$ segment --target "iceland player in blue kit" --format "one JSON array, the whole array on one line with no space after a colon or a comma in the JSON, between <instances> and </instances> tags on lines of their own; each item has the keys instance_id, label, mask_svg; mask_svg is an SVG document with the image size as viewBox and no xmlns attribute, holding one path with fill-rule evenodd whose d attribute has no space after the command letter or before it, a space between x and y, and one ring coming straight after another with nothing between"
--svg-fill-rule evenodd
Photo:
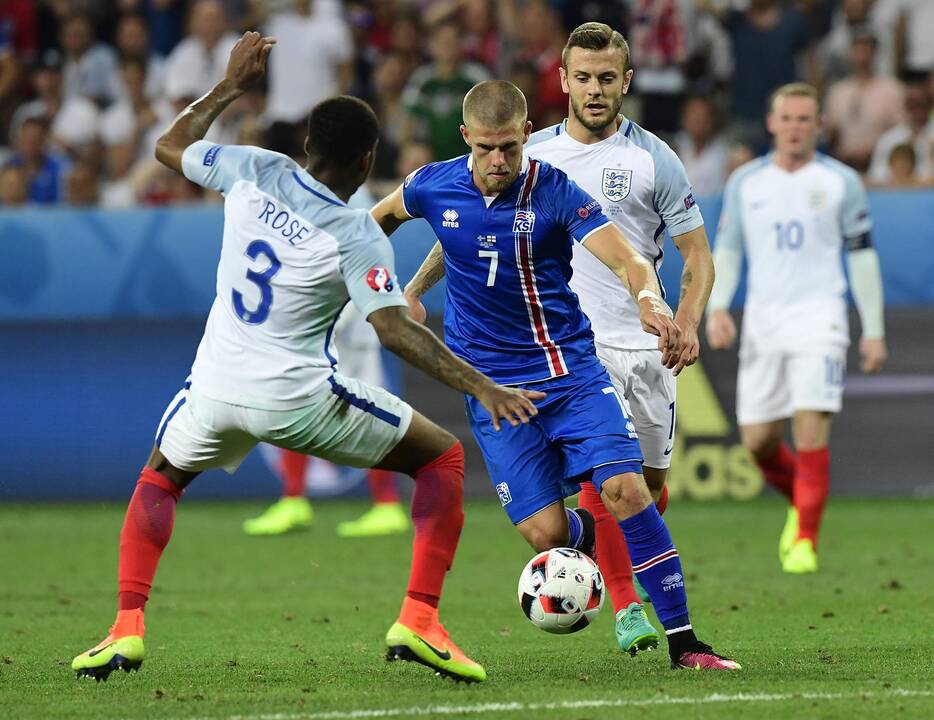
<instances>
[{"instance_id":1,"label":"iceland player in blue kit","mask_svg":"<svg viewBox=\"0 0 934 720\"><path fill-rule=\"evenodd\" d=\"M527 425L490 433L490 415L468 396L467 413L495 488L510 519L536 552L565 545L592 552L592 519L584 512L566 509L562 499L578 491L580 482L592 482L623 529L638 578L651 595L658 618L665 628L673 667L738 670L739 664L721 656L697 639L690 624L681 561L641 474L642 456L634 426L606 371L597 359L590 325L569 285L573 242L580 242L625 282L637 300L643 329L658 336L664 365L674 368L682 351L680 333L662 299L653 268L604 215L599 204L559 170L546 163L524 158L522 147L531 130L523 93L506 81L486 81L475 86L465 98L461 131L471 154L422 167L372 210L374 217L388 235L409 218L424 217L442 244L446 281L445 340L454 353L501 384L544 391L547 397L537 403L539 414ZM438 270L421 271L406 290L415 314L424 313L417 299L441 274Z\"/></svg>"}]
</instances>

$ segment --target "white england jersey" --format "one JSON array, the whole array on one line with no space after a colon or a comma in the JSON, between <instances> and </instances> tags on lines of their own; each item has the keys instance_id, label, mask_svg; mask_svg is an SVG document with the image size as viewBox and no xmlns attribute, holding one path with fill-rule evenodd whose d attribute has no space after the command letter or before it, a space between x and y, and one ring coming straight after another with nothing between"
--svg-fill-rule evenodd
<instances>
[{"instance_id":1,"label":"white england jersey","mask_svg":"<svg viewBox=\"0 0 934 720\"><path fill-rule=\"evenodd\" d=\"M268 410L292 410L306 405L312 391L331 377L337 366L337 353L333 343L333 327L342 308L350 298L364 318L382 307L407 306L394 273L393 248L368 211L350 208L287 156L253 147L219 145L199 140L183 152L184 176L203 186L225 194L225 220L221 255L217 273L216 295L192 370L191 385L206 396L235 405Z\"/></svg>"},{"instance_id":2,"label":"white england jersey","mask_svg":"<svg viewBox=\"0 0 934 720\"><path fill-rule=\"evenodd\" d=\"M778 349L795 350L804 345L817 344L849 345L846 296L847 285L842 265L842 248L865 246L871 226L865 190L856 172L842 163L820 154L799 170L789 173L775 164L771 154L738 168L727 182L716 244L746 254L748 266L748 286L743 325L743 340Z\"/></svg>"},{"instance_id":3,"label":"white england jersey","mask_svg":"<svg viewBox=\"0 0 934 720\"><path fill-rule=\"evenodd\" d=\"M583 145L566 133L565 122L531 134L525 152L531 157L545 161L560 169L600 203L606 216L620 228L635 248L658 269L662 266L665 229L674 237L703 226L701 214L695 202L683 165L666 143L625 118L618 132L601 142ZM592 325L598 343L621 349L657 349L657 337L642 330L637 303L618 277L582 245L575 243L572 261L573 274L570 283Z\"/></svg>"}]
</instances>

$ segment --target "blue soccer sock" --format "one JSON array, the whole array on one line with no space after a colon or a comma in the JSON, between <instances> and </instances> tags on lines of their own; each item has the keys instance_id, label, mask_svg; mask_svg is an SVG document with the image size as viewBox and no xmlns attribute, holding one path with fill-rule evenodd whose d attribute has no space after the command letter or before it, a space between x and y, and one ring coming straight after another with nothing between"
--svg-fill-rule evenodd
<instances>
[{"instance_id":1,"label":"blue soccer sock","mask_svg":"<svg viewBox=\"0 0 934 720\"><path fill-rule=\"evenodd\" d=\"M578 549L584 538L584 529L583 522L575 510L570 508L565 507L568 520L569 532L569 538L568 547Z\"/></svg>"},{"instance_id":2,"label":"blue soccer sock","mask_svg":"<svg viewBox=\"0 0 934 720\"><path fill-rule=\"evenodd\" d=\"M645 509L633 516L619 522L627 543L634 573L651 598L656 615L669 635L691 629L683 574L679 557L668 530L655 505L650 503Z\"/></svg>"}]
</instances>

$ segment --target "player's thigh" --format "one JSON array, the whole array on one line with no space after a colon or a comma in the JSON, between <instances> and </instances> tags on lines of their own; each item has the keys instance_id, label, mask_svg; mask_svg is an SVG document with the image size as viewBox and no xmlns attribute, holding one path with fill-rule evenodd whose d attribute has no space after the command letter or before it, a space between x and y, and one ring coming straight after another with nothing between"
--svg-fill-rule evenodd
<instances>
[{"instance_id":1,"label":"player's thigh","mask_svg":"<svg viewBox=\"0 0 934 720\"><path fill-rule=\"evenodd\" d=\"M447 431L418 412L413 410L412 419L404 436L376 466L381 469L404 473L413 477L418 469L431 462L456 444L457 438Z\"/></svg>"},{"instance_id":2,"label":"player's thigh","mask_svg":"<svg viewBox=\"0 0 934 720\"><path fill-rule=\"evenodd\" d=\"M794 411L817 411L823 413L837 413L841 410L846 366L846 349L841 346L828 346L823 348L809 348L806 354L792 355L789 360L791 383L792 406Z\"/></svg>"},{"instance_id":3,"label":"player's thigh","mask_svg":"<svg viewBox=\"0 0 934 720\"><path fill-rule=\"evenodd\" d=\"M513 524L519 524L578 491L577 487L564 484L563 461L560 451L551 446L537 417L529 423L513 427L504 423L499 431L494 429L489 413L475 398L467 398L466 403L471 430L482 453L489 477L503 507Z\"/></svg>"},{"instance_id":4,"label":"player's thigh","mask_svg":"<svg viewBox=\"0 0 934 720\"><path fill-rule=\"evenodd\" d=\"M244 426L243 408L208 398L187 387L179 392L168 406L158 427L155 439L155 447L148 465L154 469L174 475L173 480L181 479L189 481L201 471L214 468L222 468L232 474L257 442Z\"/></svg>"},{"instance_id":5,"label":"player's thigh","mask_svg":"<svg viewBox=\"0 0 934 720\"><path fill-rule=\"evenodd\" d=\"M296 410L271 413L258 419L254 431L259 438L276 446L328 460L337 464L359 467L377 467L407 434L413 417L413 409L398 397L381 388L336 373L312 394L306 406Z\"/></svg>"},{"instance_id":6,"label":"player's thigh","mask_svg":"<svg viewBox=\"0 0 934 720\"><path fill-rule=\"evenodd\" d=\"M736 413L738 422L741 426L768 423L789 418L793 411L790 368L787 355L779 351L771 351L760 349L742 348L740 352L737 385Z\"/></svg>"},{"instance_id":7,"label":"player's thigh","mask_svg":"<svg viewBox=\"0 0 934 720\"><path fill-rule=\"evenodd\" d=\"M602 367L599 373L575 381L559 391L550 390L552 397L549 404L549 411L538 416L550 441L560 449L564 463L564 478L570 482L592 481L599 492L604 480L617 474L633 472L641 476L643 459L635 426L626 409L625 402Z\"/></svg>"},{"instance_id":8,"label":"player's thigh","mask_svg":"<svg viewBox=\"0 0 934 720\"><path fill-rule=\"evenodd\" d=\"M557 501L515 525L517 529L523 537L536 552L540 552L565 545L569 538L569 532L567 515L563 501Z\"/></svg>"},{"instance_id":9,"label":"player's thigh","mask_svg":"<svg viewBox=\"0 0 934 720\"><path fill-rule=\"evenodd\" d=\"M653 350L616 350L613 355L621 361L607 367L615 386L619 388L624 380L628 391L624 396L625 405L635 426L646 467L662 470L670 467L676 420L676 381L670 369L664 367L661 361L661 354ZM655 473L652 479L662 478L660 482L664 483L664 473ZM628 373L628 377L622 378L617 375L620 371Z\"/></svg>"}]
</instances>

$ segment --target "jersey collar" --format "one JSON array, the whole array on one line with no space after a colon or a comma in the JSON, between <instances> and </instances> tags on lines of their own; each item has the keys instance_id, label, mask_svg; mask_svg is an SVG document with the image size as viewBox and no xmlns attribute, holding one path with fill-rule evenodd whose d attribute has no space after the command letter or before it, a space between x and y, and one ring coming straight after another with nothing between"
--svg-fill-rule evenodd
<instances>
[{"instance_id":1,"label":"jersey collar","mask_svg":"<svg viewBox=\"0 0 934 720\"><path fill-rule=\"evenodd\" d=\"M307 191L331 204L337 205L343 207L347 207L346 203L341 200L330 188L316 179L306 170L299 168L295 168L292 173L294 180Z\"/></svg>"},{"instance_id":2,"label":"jersey collar","mask_svg":"<svg viewBox=\"0 0 934 720\"><path fill-rule=\"evenodd\" d=\"M633 121L621 114L622 121L616 133L605 139L601 143L611 139L619 134L623 134L627 139L630 138L634 125ZM565 135L570 140L575 141L567 132L567 128L568 118L565 118L559 125L555 127L555 135ZM594 143L595 145L600 143Z\"/></svg>"}]
</instances>

